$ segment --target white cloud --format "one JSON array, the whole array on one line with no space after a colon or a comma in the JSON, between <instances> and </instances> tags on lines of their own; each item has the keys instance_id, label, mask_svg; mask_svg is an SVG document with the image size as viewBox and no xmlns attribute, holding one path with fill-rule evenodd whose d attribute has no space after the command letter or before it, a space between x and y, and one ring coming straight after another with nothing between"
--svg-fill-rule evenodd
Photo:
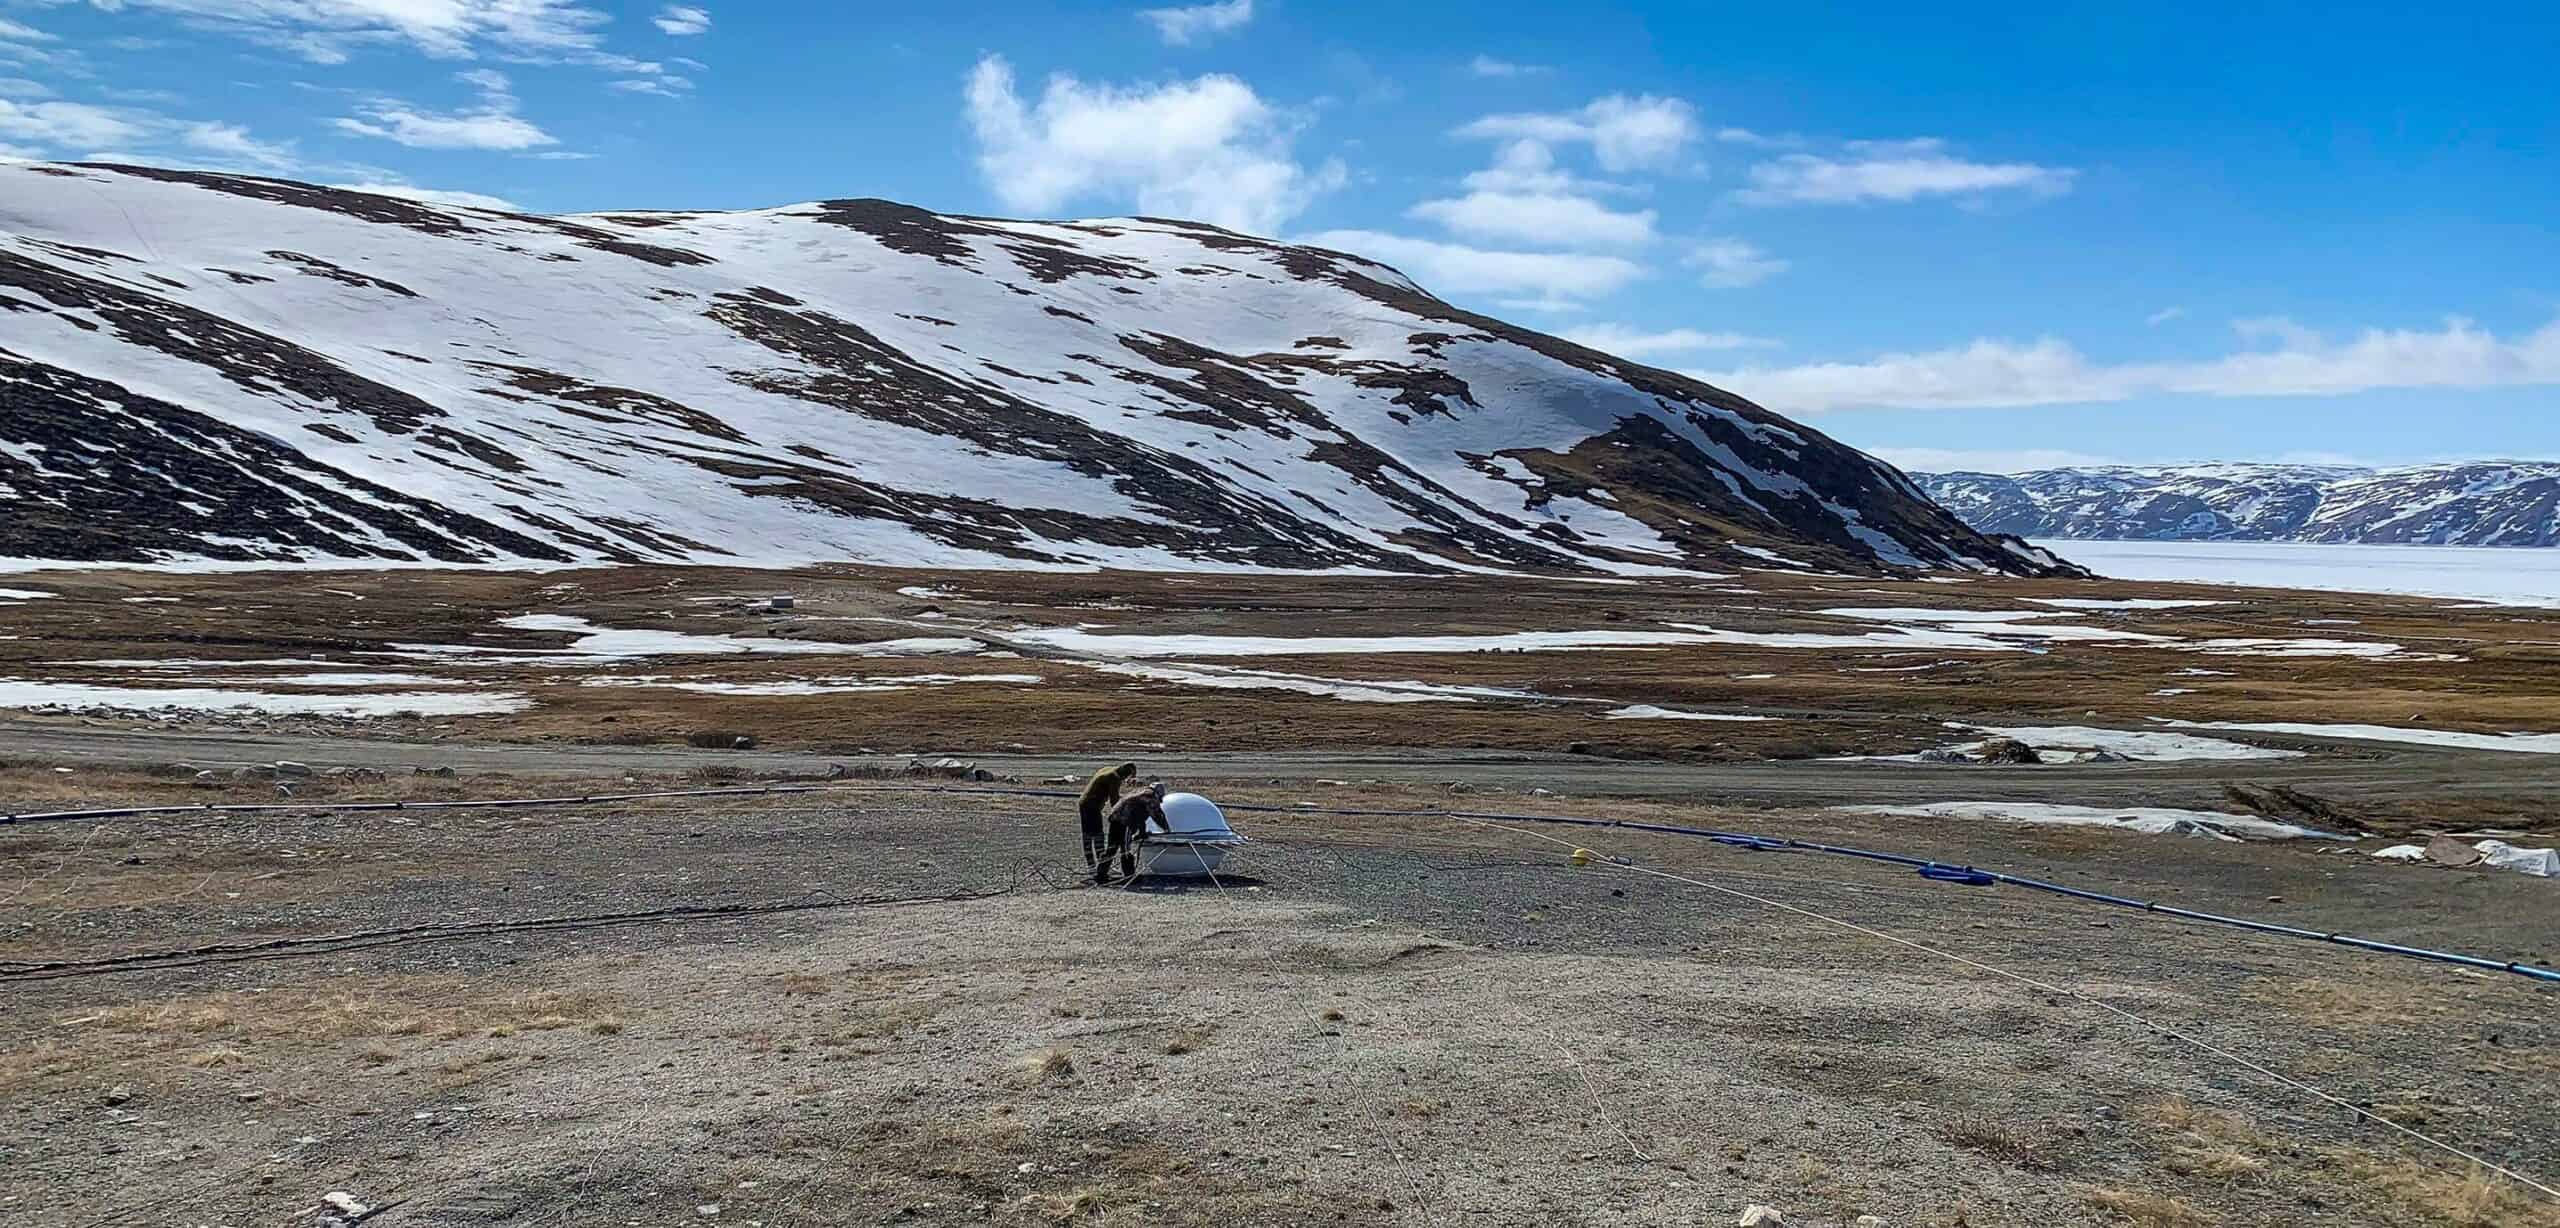
<instances>
[{"instance_id":1,"label":"white cloud","mask_svg":"<svg viewBox=\"0 0 2560 1228\"><path fill-rule=\"evenodd\" d=\"M33 149L104 148L139 140L147 134L142 117L90 105L66 102L15 103L0 99L0 140L29 143Z\"/></svg>"},{"instance_id":2,"label":"white cloud","mask_svg":"<svg viewBox=\"0 0 2560 1228\"><path fill-rule=\"evenodd\" d=\"M1573 300L1554 298L1515 298L1497 300L1496 305L1505 309L1555 314L1573 314L1588 311L1587 305Z\"/></svg>"},{"instance_id":3,"label":"white cloud","mask_svg":"<svg viewBox=\"0 0 2560 1228\"><path fill-rule=\"evenodd\" d=\"M652 19L658 29L671 36L697 36L705 33L712 27L712 20L707 11L699 7L678 5L670 5L663 8L658 16Z\"/></svg>"},{"instance_id":4,"label":"white cloud","mask_svg":"<svg viewBox=\"0 0 2560 1228\"><path fill-rule=\"evenodd\" d=\"M1509 294L1559 300L1583 299L1612 293L1644 275L1643 267L1620 257L1577 253L1542 253L1490 250L1365 230L1338 230L1297 237L1296 241L1363 255L1397 267L1434 293Z\"/></svg>"},{"instance_id":5,"label":"white cloud","mask_svg":"<svg viewBox=\"0 0 2560 1228\"><path fill-rule=\"evenodd\" d=\"M2278 339L2273 349L2247 350L2204 361L2107 365L2092 362L2068 343L2050 337L2026 344L1988 339L1937 351L1886 354L1867 362L1693 373L1781 411L1810 413L1853 408L1976 408L2113 402L2147 394L2176 393L2220 397L2330 396L2393 388L2472 388L2560 384L2560 319L2525 335L2503 338L2456 317L2437 330L2369 329L2339 343L2290 322L2254 322L2254 334Z\"/></svg>"},{"instance_id":6,"label":"white cloud","mask_svg":"<svg viewBox=\"0 0 2560 1228\"><path fill-rule=\"evenodd\" d=\"M337 128L354 134L390 140L414 148L449 149L520 150L557 144L556 138L516 114L517 101L505 74L482 68L457 74L457 79L476 88L481 94L479 106L461 112L439 112L421 109L395 99L376 99L359 107L365 118L341 117L332 121Z\"/></svg>"},{"instance_id":7,"label":"white cloud","mask_svg":"<svg viewBox=\"0 0 2560 1228\"><path fill-rule=\"evenodd\" d=\"M1637 245L1653 240L1656 214L1651 210L1620 212L1583 197L1559 194L1476 191L1463 197L1423 201L1409 209L1407 215L1438 223L1451 231L1476 238L1568 247Z\"/></svg>"},{"instance_id":8,"label":"white cloud","mask_svg":"<svg viewBox=\"0 0 2560 1228\"><path fill-rule=\"evenodd\" d=\"M1273 234L1317 196L1340 185L1346 173L1335 161L1311 170L1296 161L1290 149L1299 124L1234 77L1215 74L1153 86L1089 85L1063 73L1050 78L1035 104L1018 95L1009 63L991 55L979 61L966 84L967 118L979 147L979 170L1008 208L1036 212L1053 212L1078 199L1132 200L1141 212L1184 217L1253 233Z\"/></svg>"},{"instance_id":9,"label":"white cloud","mask_svg":"<svg viewBox=\"0 0 2560 1228\"><path fill-rule=\"evenodd\" d=\"M1472 191L1502 193L1596 195L1625 193L1632 190L1621 184L1579 177L1555 167L1551 149L1545 142L1523 139L1504 143L1490 167L1468 174L1462 182Z\"/></svg>"},{"instance_id":10,"label":"white cloud","mask_svg":"<svg viewBox=\"0 0 2560 1228\"><path fill-rule=\"evenodd\" d=\"M2238 353L2211 362L2164 367L2154 378L2160 386L2172 391L2222 396L2338 395L2378 388L2461 388L2560 384L2560 319L2521 337L2502 339L2464 318L2452 317L2438 331L2366 329L2347 342L2334 343L2289 321L2264 322L2281 341L2277 349Z\"/></svg>"},{"instance_id":11,"label":"white cloud","mask_svg":"<svg viewBox=\"0 0 2560 1228\"><path fill-rule=\"evenodd\" d=\"M76 159L242 171L285 172L300 164L292 143L257 140L246 127L235 123L184 120L149 110L57 101L13 102L0 96L0 143L13 157Z\"/></svg>"},{"instance_id":12,"label":"white cloud","mask_svg":"<svg viewBox=\"0 0 2560 1228\"><path fill-rule=\"evenodd\" d=\"M663 76L616 79L608 83L608 88L624 93L640 93L672 98L687 97L694 88L692 81L679 77Z\"/></svg>"},{"instance_id":13,"label":"white cloud","mask_svg":"<svg viewBox=\"0 0 2560 1228\"><path fill-rule=\"evenodd\" d=\"M42 83L30 79L10 77L12 78L0 78L0 98L14 97L19 98L40 98L50 96L53 91Z\"/></svg>"},{"instance_id":14,"label":"white cloud","mask_svg":"<svg viewBox=\"0 0 2560 1228\"><path fill-rule=\"evenodd\" d=\"M404 42L433 57L466 58L483 50L574 58L599 46L607 14L571 0L110 0L99 7L123 7L167 13L195 24L291 51L319 63L343 63L352 49L366 45Z\"/></svg>"},{"instance_id":15,"label":"white cloud","mask_svg":"<svg viewBox=\"0 0 2560 1228\"><path fill-rule=\"evenodd\" d=\"M297 164L297 157L290 145L260 141L254 138L241 125L215 122L196 122L185 125L179 136L187 146L221 157L273 170L289 169Z\"/></svg>"},{"instance_id":16,"label":"white cloud","mask_svg":"<svg viewBox=\"0 0 2560 1228\"><path fill-rule=\"evenodd\" d=\"M367 120L344 117L332 121L339 128L350 133L390 140L412 148L454 149L517 150L556 143L556 139L517 115L490 112L442 113L415 110L399 105L384 105L366 109Z\"/></svg>"},{"instance_id":17,"label":"white cloud","mask_svg":"<svg viewBox=\"0 0 2560 1228\"><path fill-rule=\"evenodd\" d=\"M1164 42L1174 45L1186 45L1235 31L1250 22L1254 14L1254 0L1223 0L1216 3L1142 10L1136 16L1153 25Z\"/></svg>"},{"instance_id":18,"label":"white cloud","mask_svg":"<svg viewBox=\"0 0 2560 1228\"><path fill-rule=\"evenodd\" d=\"M1728 332L1708 332L1687 328L1647 331L1619 324L1603 323L1564 331L1559 335L1578 344L1625 358L1638 359L1656 355L1775 347L1778 343L1769 339Z\"/></svg>"},{"instance_id":19,"label":"white cloud","mask_svg":"<svg viewBox=\"0 0 2560 1228\"><path fill-rule=\"evenodd\" d=\"M2183 306L2170 306L2154 312L2144 318L2146 325L2154 327L2183 317L2188 313Z\"/></svg>"},{"instance_id":20,"label":"white cloud","mask_svg":"<svg viewBox=\"0 0 2560 1228\"><path fill-rule=\"evenodd\" d=\"M2092 366L2073 346L2049 337L2027 345L1984 339L1963 347L1919 353L1889 353L1863 363L1820 363L1793 367L1692 373L1782 412L1810 413L1852 408L1979 408L2121 400L2132 393L2133 385L2114 373Z\"/></svg>"},{"instance_id":21,"label":"white cloud","mask_svg":"<svg viewBox=\"0 0 2560 1228\"><path fill-rule=\"evenodd\" d=\"M1710 289L1731 289L1751 286L1787 270L1791 262L1769 255L1752 243L1734 238L1714 238L1697 242L1683 257L1682 264L1703 270L1699 283Z\"/></svg>"},{"instance_id":22,"label":"white cloud","mask_svg":"<svg viewBox=\"0 0 2560 1228\"><path fill-rule=\"evenodd\" d=\"M2242 318L2231 321L2231 328L2242 340L2250 342L2271 341L2294 348L2307 348L2317 346L2321 339L2317 332L2287 317L2271 316Z\"/></svg>"},{"instance_id":23,"label":"white cloud","mask_svg":"<svg viewBox=\"0 0 2560 1228\"><path fill-rule=\"evenodd\" d=\"M1545 74L1553 70L1549 66L1513 62L1478 54L1469 62L1468 71L1478 77L1503 79Z\"/></svg>"},{"instance_id":24,"label":"white cloud","mask_svg":"<svg viewBox=\"0 0 2560 1228\"><path fill-rule=\"evenodd\" d=\"M444 205L452 205L511 212L518 211L519 207L508 199L479 193L423 188L400 183L364 182L333 185L341 189Z\"/></svg>"},{"instance_id":25,"label":"white cloud","mask_svg":"<svg viewBox=\"0 0 2560 1228\"><path fill-rule=\"evenodd\" d=\"M0 17L0 41L39 43L58 41L56 36L41 30L4 17Z\"/></svg>"},{"instance_id":26,"label":"white cloud","mask_svg":"<svg viewBox=\"0 0 2560 1228\"><path fill-rule=\"evenodd\" d=\"M1878 201L1903 202L1934 196L1978 197L1991 192L2023 191L2040 197L2068 192L2077 171L2028 163L1979 163L1953 156L1936 138L1889 142L1849 142L1840 156L1788 154L1749 169L1750 187L1735 194L1737 199L1754 204L1839 204Z\"/></svg>"},{"instance_id":27,"label":"white cloud","mask_svg":"<svg viewBox=\"0 0 2560 1228\"><path fill-rule=\"evenodd\" d=\"M1721 143L1763 148L1784 147L1802 144L1801 138L1791 136L1772 136L1749 129L1735 126L1718 128L1713 139Z\"/></svg>"},{"instance_id":28,"label":"white cloud","mask_svg":"<svg viewBox=\"0 0 2560 1228\"><path fill-rule=\"evenodd\" d=\"M1681 99L1648 95L1639 96L1609 95L1571 112L1490 114L1458 128L1455 135L1470 138L1529 140L1550 143L1589 143L1601 167L1612 172L1675 166L1689 145L1700 139L1701 129L1694 106Z\"/></svg>"}]
</instances>

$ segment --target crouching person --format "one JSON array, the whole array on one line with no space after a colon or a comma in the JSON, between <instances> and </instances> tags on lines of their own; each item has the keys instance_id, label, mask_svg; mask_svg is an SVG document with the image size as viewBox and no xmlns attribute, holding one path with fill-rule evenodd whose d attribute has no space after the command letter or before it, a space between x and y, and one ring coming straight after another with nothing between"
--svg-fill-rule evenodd
<instances>
[{"instance_id":1,"label":"crouching person","mask_svg":"<svg viewBox=\"0 0 2560 1228\"><path fill-rule=\"evenodd\" d=\"M1160 780L1142 791L1119 801L1106 816L1107 847L1095 867L1095 883L1099 885L1109 881L1110 862L1115 857L1119 858L1123 880L1136 878L1138 860L1137 847L1149 823L1153 821L1160 830L1168 829L1162 803L1166 787Z\"/></svg>"}]
</instances>

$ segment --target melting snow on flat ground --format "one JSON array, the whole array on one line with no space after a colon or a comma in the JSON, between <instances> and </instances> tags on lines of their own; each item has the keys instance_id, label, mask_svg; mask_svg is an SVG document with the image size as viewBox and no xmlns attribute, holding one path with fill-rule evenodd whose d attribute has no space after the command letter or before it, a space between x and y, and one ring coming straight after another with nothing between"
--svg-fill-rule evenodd
<instances>
[{"instance_id":1,"label":"melting snow on flat ground","mask_svg":"<svg viewBox=\"0 0 2560 1228\"><path fill-rule=\"evenodd\" d=\"M2027 802L1987 802L1871 805L1833 807L1840 812L1897 816L1999 821L2025 824L2108 827L2148 834L2187 834L2234 840L2249 837L2271 839L2346 838L2329 833L2249 815L2170 808L2144 807L2111 808Z\"/></svg>"},{"instance_id":2,"label":"melting snow on flat ground","mask_svg":"<svg viewBox=\"0 0 2560 1228\"><path fill-rule=\"evenodd\" d=\"M2358 592L2374 592L2465 599L2503 605L2560 606L2560 549L2224 542L2088 541L2045 540L2037 543L2106 576L2123 580L2187 582Z\"/></svg>"},{"instance_id":3,"label":"melting snow on flat ground","mask_svg":"<svg viewBox=\"0 0 2560 1228\"><path fill-rule=\"evenodd\" d=\"M953 637L928 637L857 643L741 636L715 636L657 630L604 628L582 618L561 615L522 615L503 620L499 624L513 629L570 633L581 637L564 649L519 650L466 645L402 644L394 646L411 655L501 655L619 660L660 656L770 654L909 656L979 652L985 645L975 640Z\"/></svg>"},{"instance_id":4,"label":"melting snow on flat ground","mask_svg":"<svg viewBox=\"0 0 2560 1228\"><path fill-rule=\"evenodd\" d=\"M2199 722L2168 719L2162 723L2181 728L2215 729L2434 746L2463 749L2542 754L2560 754L2560 734L2512 733L2499 734L2438 730L2408 729L2375 725L2272 722Z\"/></svg>"},{"instance_id":5,"label":"melting snow on flat ground","mask_svg":"<svg viewBox=\"0 0 2560 1228\"><path fill-rule=\"evenodd\" d=\"M2004 623L2071 616L2051 611L1979 610L1902 607L1840 607L1820 610L1825 615L1881 621L1941 623L1983 622Z\"/></svg>"},{"instance_id":6,"label":"melting snow on flat ground","mask_svg":"<svg viewBox=\"0 0 2560 1228\"><path fill-rule=\"evenodd\" d=\"M54 598L57 594L44 591L7 588L0 588L0 600L18 601Z\"/></svg>"},{"instance_id":7,"label":"melting snow on flat ground","mask_svg":"<svg viewBox=\"0 0 2560 1228\"><path fill-rule=\"evenodd\" d=\"M398 692L358 694L284 694L235 688L136 688L0 679L0 709L57 706L76 708L165 709L214 712L245 710L293 715L388 716L407 712L425 716L495 715L522 711L532 706L529 697L513 693Z\"/></svg>"},{"instance_id":8,"label":"melting snow on flat ground","mask_svg":"<svg viewBox=\"0 0 2560 1228\"><path fill-rule=\"evenodd\" d=\"M2075 622L2045 623L2036 620L2073 618L2074 614L2058 611L1982 610L1848 607L1821 610L1827 615L1873 621L1914 624L1977 636L2057 641L2116 641L2174 643L2174 638L2115 628L2091 626Z\"/></svg>"},{"instance_id":9,"label":"melting snow on flat ground","mask_svg":"<svg viewBox=\"0 0 2560 1228\"><path fill-rule=\"evenodd\" d=\"M1146 665L1123 662L1075 662L1082 667L1109 674L1216 689L1267 689L1368 703L1471 702L1487 698L1538 700L1548 698L1535 692L1491 687L1425 683L1417 681L1366 682L1225 667L1186 664Z\"/></svg>"},{"instance_id":10,"label":"melting snow on flat ground","mask_svg":"<svg viewBox=\"0 0 2560 1228\"><path fill-rule=\"evenodd\" d=\"M1637 704L1614 709L1602 714L1603 718L1612 720L1657 719L1725 722L1760 722L1774 719L1767 716L1735 714L1705 713L1665 708L1649 704Z\"/></svg>"},{"instance_id":11,"label":"melting snow on flat ground","mask_svg":"<svg viewBox=\"0 0 2560 1228\"><path fill-rule=\"evenodd\" d=\"M2024 598L2027 603L2071 610L2163 610L2232 604L2228 601L2210 600L2157 599Z\"/></svg>"},{"instance_id":12,"label":"melting snow on flat ground","mask_svg":"<svg viewBox=\"0 0 2560 1228\"><path fill-rule=\"evenodd\" d=\"M1981 733L2014 739L2037 749L2103 750L2142 760L2247 760L2303 757L2304 752L2260 747L2219 739L2152 731L2132 731L2073 726L1995 728L1974 726Z\"/></svg>"},{"instance_id":13,"label":"melting snow on flat ground","mask_svg":"<svg viewBox=\"0 0 2560 1228\"><path fill-rule=\"evenodd\" d=\"M2400 655L2402 646L2394 642L2341 640L2306 638L2222 638L2176 645L2182 650L2213 655L2251 655L2281 657L2321 657L2325 656L2375 658ZM2424 654L2424 659L2456 659L2442 654Z\"/></svg>"},{"instance_id":14,"label":"melting snow on flat ground","mask_svg":"<svg viewBox=\"0 0 2560 1228\"><path fill-rule=\"evenodd\" d=\"M1458 635L1288 637L1196 634L1099 633L1078 628L1022 628L999 637L1017 643L1112 658L1215 657L1420 653L1563 651L1702 645L1797 649L1872 649L1927 648L1957 651L2015 652L2024 650L1981 635L1907 628L1859 634L1734 631L1696 624L1669 624L1672 629L1657 631L1584 630Z\"/></svg>"},{"instance_id":15,"label":"melting snow on flat ground","mask_svg":"<svg viewBox=\"0 0 2560 1228\"><path fill-rule=\"evenodd\" d=\"M1041 674L986 674L968 675L924 674L899 676L813 678L750 682L699 680L676 680L663 675L594 678L581 681L582 686L669 689L709 694L744 696L798 696L828 694L893 692L966 683L1037 684L1045 680Z\"/></svg>"}]
</instances>

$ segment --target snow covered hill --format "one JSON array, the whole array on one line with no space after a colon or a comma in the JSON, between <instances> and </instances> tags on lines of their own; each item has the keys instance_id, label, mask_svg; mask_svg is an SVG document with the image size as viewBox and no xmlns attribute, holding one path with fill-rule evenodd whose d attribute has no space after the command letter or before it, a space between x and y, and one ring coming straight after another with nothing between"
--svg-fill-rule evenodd
<instances>
[{"instance_id":1,"label":"snow covered hill","mask_svg":"<svg viewBox=\"0 0 2560 1228\"><path fill-rule=\"evenodd\" d=\"M2345 466L2215 464L2140 468L2110 467L2052 469L2017 475L1958 473L1913 475L1933 497L1983 531L2043 538L2266 541L2485 546L2545 546L2560 544L2560 463L2472 462L2382 470Z\"/></svg>"},{"instance_id":2,"label":"snow covered hill","mask_svg":"<svg viewBox=\"0 0 2560 1228\"><path fill-rule=\"evenodd\" d=\"M865 561L908 565L1643 572L1785 561L1839 571L1911 566L2036 574L2067 566L2027 546L1971 531L1889 467L1718 389L1459 310L1377 263L1178 221L1017 222L939 215L880 200L835 200L753 212L533 216L429 204L267 179L106 165L0 164L0 558L123 561Z\"/></svg>"}]
</instances>

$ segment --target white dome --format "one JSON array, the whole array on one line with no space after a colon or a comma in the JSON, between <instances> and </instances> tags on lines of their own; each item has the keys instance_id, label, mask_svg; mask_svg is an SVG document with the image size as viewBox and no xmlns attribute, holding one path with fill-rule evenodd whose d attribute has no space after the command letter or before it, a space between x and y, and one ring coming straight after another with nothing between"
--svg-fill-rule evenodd
<instances>
[{"instance_id":1,"label":"white dome","mask_svg":"<svg viewBox=\"0 0 2560 1228\"><path fill-rule=\"evenodd\" d=\"M1236 837L1220 807L1205 797L1194 793L1181 792L1168 794L1162 803L1168 834L1178 838L1201 839L1231 839Z\"/></svg>"}]
</instances>

